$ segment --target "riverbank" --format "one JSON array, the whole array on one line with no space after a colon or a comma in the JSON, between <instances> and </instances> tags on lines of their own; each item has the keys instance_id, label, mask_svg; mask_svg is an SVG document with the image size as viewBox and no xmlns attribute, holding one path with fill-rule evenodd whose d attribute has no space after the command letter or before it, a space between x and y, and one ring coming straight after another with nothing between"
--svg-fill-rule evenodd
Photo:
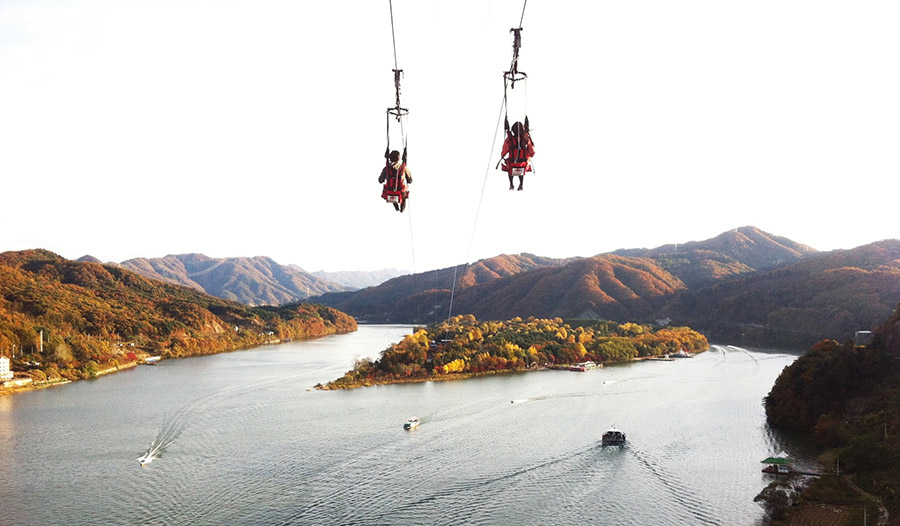
<instances>
[{"instance_id":1,"label":"riverbank","mask_svg":"<svg viewBox=\"0 0 900 526\"><path fill-rule=\"evenodd\" d=\"M855 485L849 477L838 476L834 473L828 473L818 477L810 477L801 475L779 476L756 497L755 501L761 503L766 510L767 519L763 522L768 526L794 525L801 526L839 525L850 524L875 524L885 526L889 525L889 513L881 500Z\"/></svg>"},{"instance_id":2,"label":"riverbank","mask_svg":"<svg viewBox=\"0 0 900 526\"><path fill-rule=\"evenodd\" d=\"M109 367L94 369L90 375L83 378L73 379L58 377L42 381L35 382L33 378L20 377L0 385L0 396L5 396L63 385L76 381L87 380L131 369L140 365L147 365L152 366L164 359L177 359L248 350L274 345L279 345L292 342L293 338L273 339L264 341L256 345L231 348L215 352L208 352L184 355L154 355L143 352L137 352L135 360ZM298 339L313 339L340 333L329 333Z\"/></svg>"},{"instance_id":3,"label":"riverbank","mask_svg":"<svg viewBox=\"0 0 900 526\"><path fill-rule=\"evenodd\" d=\"M34 382L32 378L30 382L22 383L8 387L0 387L0 396L16 394L22 392L38 390L68 384L74 380L60 378L38 382ZM96 371L91 378L94 378L134 368L140 364L140 361L133 361Z\"/></svg>"}]
</instances>

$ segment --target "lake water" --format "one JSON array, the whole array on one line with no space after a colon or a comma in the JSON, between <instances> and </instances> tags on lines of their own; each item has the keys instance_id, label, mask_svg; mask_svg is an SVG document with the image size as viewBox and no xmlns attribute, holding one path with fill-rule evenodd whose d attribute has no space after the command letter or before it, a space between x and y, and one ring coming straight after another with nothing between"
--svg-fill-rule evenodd
<instances>
[{"instance_id":1,"label":"lake water","mask_svg":"<svg viewBox=\"0 0 900 526\"><path fill-rule=\"evenodd\" d=\"M757 525L763 510L752 500L770 479L760 472L760 460L783 449L793 452L765 423L762 400L783 368L795 360L797 355L717 345L692 359L628 364L585 372L543 371L455 381L386 386L334 392L309 390L310 386L341 376L357 357L374 356L410 331L404 326L363 326L355 333L213 356L167 361L92 380L0 398L0 524L33 525L236 524L245 525L340 524L368 525L481 524ZM627 447L600 447L600 435L613 424L628 434ZM136 459L154 443L168 445L149 466L141 467ZM417 430L403 431L403 421L414 414L424 422Z\"/></svg>"}]
</instances>

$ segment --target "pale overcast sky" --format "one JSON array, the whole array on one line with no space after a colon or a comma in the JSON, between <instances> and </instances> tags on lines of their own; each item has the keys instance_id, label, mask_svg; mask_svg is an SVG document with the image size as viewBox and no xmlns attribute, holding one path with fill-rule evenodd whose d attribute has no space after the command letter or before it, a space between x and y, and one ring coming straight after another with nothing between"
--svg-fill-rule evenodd
<instances>
[{"instance_id":1,"label":"pale overcast sky","mask_svg":"<svg viewBox=\"0 0 900 526\"><path fill-rule=\"evenodd\" d=\"M530 0L525 10L519 68L530 76L526 90L516 88L515 104L526 104L536 144L536 173L526 177L524 192L508 192L504 173L494 170L500 145L492 143L503 93L502 73L512 59L510 28L518 25L523 3L502 0L393 0L398 64L405 71L401 97L409 113L409 164L414 177L410 207L402 216L380 198L379 175L385 143L385 109L394 102L389 1L368 0L162 0L0 0L0 251L44 247L71 259L89 254L106 261L194 252L216 257L264 255L311 270L373 270L389 267L423 271L501 254L527 252L553 257L588 256L617 249L705 239L739 226L752 225L824 251L900 237L897 209L900 171L900 1L636 1Z\"/></svg>"}]
</instances>

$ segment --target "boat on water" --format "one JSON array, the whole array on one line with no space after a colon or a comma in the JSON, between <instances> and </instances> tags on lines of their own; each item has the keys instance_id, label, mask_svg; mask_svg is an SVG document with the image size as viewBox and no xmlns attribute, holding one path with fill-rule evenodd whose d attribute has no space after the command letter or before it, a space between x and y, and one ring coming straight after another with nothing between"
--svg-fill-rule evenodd
<instances>
[{"instance_id":1,"label":"boat on water","mask_svg":"<svg viewBox=\"0 0 900 526\"><path fill-rule=\"evenodd\" d=\"M776 474L789 474L793 471L791 463L791 460L785 452L780 452L779 454L762 460L761 463L767 465L761 471L765 473Z\"/></svg>"},{"instance_id":2,"label":"boat on water","mask_svg":"<svg viewBox=\"0 0 900 526\"><path fill-rule=\"evenodd\" d=\"M626 442L626 434L613 426L602 435L601 441L603 446L611 445L612 446L618 445L619 446L624 446Z\"/></svg>"},{"instance_id":3,"label":"boat on water","mask_svg":"<svg viewBox=\"0 0 900 526\"><path fill-rule=\"evenodd\" d=\"M687 352L682 349L678 349L680 350L676 352L671 355L673 358L692 358L694 355L691 353Z\"/></svg>"},{"instance_id":4,"label":"boat on water","mask_svg":"<svg viewBox=\"0 0 900 526\"><path fill-rule=\"evenodd\" d=\"M567 369L573 371L583 372L594 369L602 368L602 364L598 364L592 361L583 362L568 366Z\"/></svg>"},{"instance_id":5,"label":"boat on water","mask_svg":"<svg viewBox=\"0 0 900 526\"><path fill-rule=\"evenodd\" d=\"M143 456L137 458L137 459L142 467L147 465L153 461L154 457L152 454L148 453L144 455L141 455Z\"/></svg>"},{"instance_id":6,"label":"boat on water","mask_svg":"<svg viewBox=\"0 0 900 526\"><path fill-rule=\"evenodd\" d=\"M417 428L421 423L418 417L413 416L407 419L405 423L403 424L403 428L407 430L411 430Z\"/></svg>"}]
</instances>

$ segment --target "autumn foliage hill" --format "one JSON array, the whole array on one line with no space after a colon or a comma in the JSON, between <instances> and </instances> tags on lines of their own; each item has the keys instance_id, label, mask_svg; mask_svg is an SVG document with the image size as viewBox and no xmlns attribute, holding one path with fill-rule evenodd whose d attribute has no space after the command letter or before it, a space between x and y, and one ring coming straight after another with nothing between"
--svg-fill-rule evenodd
<instances>
[{"instance_id":1,"label":"autumn foliage hill","mask_svg":"<svg viewBox=\"0 0 900 526\"><path fill-rule=\"evenodd\" d=\"M473 313L478 317L488 319L509 319L520 315L546 317L605 319L621 322L651 319L654 313L678 292L686 288L683 283L649 259L607 255L575 260L562 267L550 267L516 274L501 280L493 280L477 287L460 288L455 302L459 311Z\"/></svg>"},{"instance_id":2,"label":"autumn foliage hill","mask_svg":"<svg viewBox=\"0 0 900 526\"><path fill-rule=\"evenodd\" d=\"M890 315L900 296L900 240L887 240L850 249L822 252L752 227L741 227L707 240L647 249L629 249L587 258L551 260L530 255L504 255L453 268L401 277L357 292L328 294L315 299L369 322L434 323L456 312L467 312L484 319L509 319L513 317L593 317L618 321L651 322L668 319L674 324L690 326L714 340L736 344L773 346L803 350L826 337L843 341L858 331L871 330Z\"/></svg>"},{"instance_id":3,"label":"autumn foliage hill","mask_svg":"<svg viewBox=\"0 0 900 526\"><path fill-rule=\"evenodd\" d=\"M221 352L278 340L309 337L356 330L356 322L349 316L332 308L309 304L294 304L281 307L251 307L211 296L188 288L151 280L118 266L68 260L44 249L0 253L0 350L8 357L16 350L15 366L20 370L26 362L52 368L51 375L69 370L84 373L111 360L134 360L136 353L149 353L172 357ZM42 332L43 336L43 354L39 353Z\"/></svg>"},{"instance_id":4,"label":"autumn foliage hill","mask_svg":"<svg viewBox=\"0 0 900 526\"><path fill-rule=\"evenodd\" d=\"M470 313L483 318L507 319L514 316L563 317L573 316L595 317L623 321L654 321L663 308L684 292L698 290L711 284L732 280L794 263L817 254L814 250L806 246L752 227L741 227L707 240L647 249L627 249L586 258L555 259L543 258L528 254L500 256L453 268L402 277L362 291L324 295L316 300L350 313L360 319L375 322L436 322L450 311L452 295L453 311ZM682 318L675 322L694 326L692 319Z\"/></svg>"},{"instance_id":5,"label":"autumn foliage hill","mask_svg":"<svg viewBox=\"0 0 900 526\"><path fill-rule=\"evenodd\" d=\"M536 269L561 267L580 258L558 259L526 254L509 255L504 254L491 258L480 260L471 265L452 267L421 273L396 277L377 286L358 291L331 293L316 297L316 301L353 314L357 319L380 323L413 323L439 319L447 315L454 278L461 288L474 287Z\"/></svg>"},{"instance_id":6,"label":"autumn foliage hill","mask_svg":"<svg viewBox=\"0 0 900 526\"><path fill-rule=\"evenodd\" d=\"M890 315L900 296L900 240L886 240L851 249L820 253L787 266L726 281L703 289L682 293L660 313L700 329L713 339L727 339L736 343L747 341L764 341L771 344L790 345L806 348L825 337L843 341L853 336L856 331L874 329Z\"/></svg>"},{"instance_id":7,"label":"autumn foliage hill","mask_svg":"<svg viewBox=\"0 0 900 526\"><path fill-rule=\"evenodd\" d=\"M823 447L831 448L832 465L840 458L841 471L853 475L856 483L880 497L889 509L891 517L896 517L900 511L900 307L890 319L877 329L873 340L867 347L827 340L818 343L781 373L765 401L767 419L775 427L796 429L812 434Z\"/></svg>"}]
</instances>

